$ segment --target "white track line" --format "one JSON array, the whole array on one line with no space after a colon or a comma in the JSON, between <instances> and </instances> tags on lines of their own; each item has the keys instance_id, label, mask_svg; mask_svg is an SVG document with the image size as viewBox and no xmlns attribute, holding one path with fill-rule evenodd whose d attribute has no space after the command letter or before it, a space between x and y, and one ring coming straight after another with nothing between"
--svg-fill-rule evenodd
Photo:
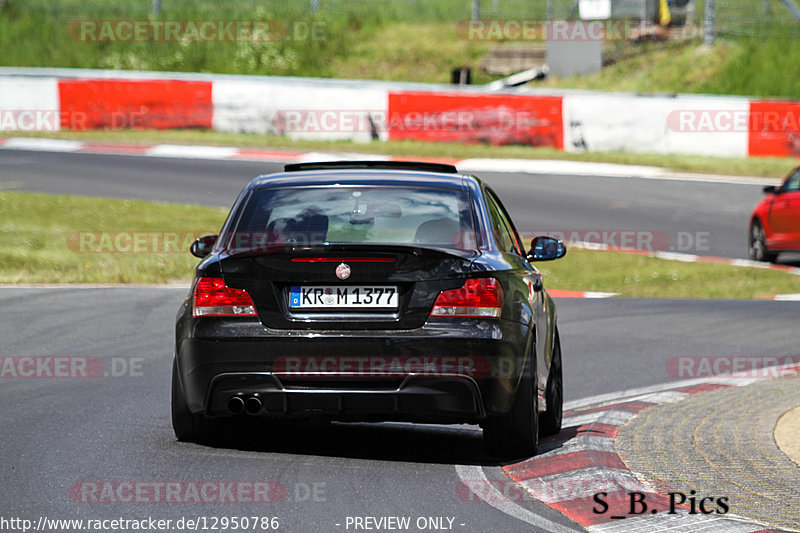
<instances>
[{"instance_id":1,"label":"white track line","mask_svg":"<svg viewBox=\"0 0 800 533\"><path fill-rule=\"evenodd\" d=\"M85 143L79 141L59 139L41 138L27 138L13 137L7 139L2 146L3 149L12 150L40 151L47 152L75 152L81 149Z\"/></svg>"},{"instance_id":2,"label":"white track line","mask_svg":"<svg viewBox=\"0 0 800 533\"><path fill-rule=\"evenodd\" d=\"M615 178L697 182L748 185L778 185L782 180L766 178L673 172L660 167L566 160L467 158L454 161L461 172L519 173L533 175L574 175L595 178ZM137 157L163 157L238 161L240 153L250 151L244 148L194 145L153 144L145 153L114 152L104 148L101 155L121 155ZM0 144L0 149L60 152L76 152L93 143L64 139L7 137ZM295 159L302 161L361 159L386 160L391 159L391 155L379 154L330 153L312 152L298 152ZM89 151L81 153L94 153Z\"/></svg>"},{"instance_id":3,"label":"white track line","mask_svg":"<svg viewBox=\"0 0 800 533\"><path fill-rule=\"evenodd\" d=\"M484 488L488 488L486 497L482 494L474 493L480 498L493 507L508 515L518 519L538 528L555 533L580 531L584 528L575 529L567 527L540 516L533 512L511 501L500 493L485 476L481 467L472 465L455 465L455 469L458 476L471 491L472 483L479 481L479 485Z\"/></svg>"},{"instance_id":4,"label":"white track line","mask_svg":"<svg viewBox=\"0 0 800 533\"><path fill-rule=\"evenodd\" d=\"M751 377L748 371L715 377L703 377L680 380L643 387L621 390L565 402L563 406L564 412L596 404L602 404L613 402L636 400L648 401L646 397L653 394L699 384L712 384L716 383L737 386L744 386L754 382L772 378L772 376L766 376L767 370L775 369L773 373L779 376L783 376L782 369L797 368L797 363L789 363L782 365L765 367L758 369L765 376ZM679 399L676 395L673 399L670 394L669 401Z\"/></svg>"}]
</instances>

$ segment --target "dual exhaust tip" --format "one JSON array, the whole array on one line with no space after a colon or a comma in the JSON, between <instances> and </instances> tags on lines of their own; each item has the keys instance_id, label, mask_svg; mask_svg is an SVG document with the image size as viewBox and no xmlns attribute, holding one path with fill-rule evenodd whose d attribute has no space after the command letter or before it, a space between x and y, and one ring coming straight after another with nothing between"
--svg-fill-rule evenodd
<instances>
[{"instance_id":1,"label":"dual exhaust tip","mask_svg":"<svg viewBox=\"0 0 800 533\"><path fill-rule=\"evenodd\" d=\"M262 411L263 405L259 397L254 395L248 397L240 396L233 396L228 401L227 407L229 412L235 416L244 412L251 415L257 415Z\"/></svg>"}]
</instances>

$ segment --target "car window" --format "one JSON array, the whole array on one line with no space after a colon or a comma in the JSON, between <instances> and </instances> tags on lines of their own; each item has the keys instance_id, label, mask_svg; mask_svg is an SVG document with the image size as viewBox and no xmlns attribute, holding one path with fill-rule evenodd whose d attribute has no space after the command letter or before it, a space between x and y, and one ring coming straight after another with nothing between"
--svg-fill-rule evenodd
<instances>
[{"instance_id":1,"label":"car window","mask_svg":"<svg viewBox=\"0 0 800 533\"><path fill-rule=\"evenodd\" d=\"M502 251L521 254L517 239L513 230L508 216L502 206L491 191L487 189L487 201L492 224L492 230L495 235L495 240Z\"/></svg>"},{"instance_id":2,"label":"car window","mask_svg":"<svg viewBox=\"0 0 800 533\"><path fill-rule=\"evenodd\" d=\"M784 184L780 187L780 192L793 192L800 191L800 168L798 168L785 180Z\"/></svg>"},{"instance_id":3,"label":"car window","mask_svg":"<svg viewBox=\"0 0 800 533\"><path fill-rule=\"evenodd\" d=\"M469 249L469 240L464 237L473 233L473 223L468 195L463 190L416 187L358 185L352 186L285 187L256 190L248 199L235 229L235 241L230 241L230 247L236 251L244 251L260 245L354 243L425 245L454 248Z\"/></svg>"}]
</instances>

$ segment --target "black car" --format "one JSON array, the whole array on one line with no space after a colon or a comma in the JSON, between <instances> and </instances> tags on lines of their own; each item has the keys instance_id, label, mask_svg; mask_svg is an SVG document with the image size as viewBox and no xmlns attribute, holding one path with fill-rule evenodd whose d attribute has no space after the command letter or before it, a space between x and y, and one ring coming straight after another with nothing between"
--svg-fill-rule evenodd
<instances>
[{"instance_id":1,"label":"black car","mask_svg":"<svg viewBox=\"0 0 800 533\"><path fill-rule=\"evenodd\" d=\"M204 259L197 267L191 292L178 312L172 384L172 421L178 440L201 440L214 436L224 422L259 417L264 424L277 419L364 421L398 421L481 424L488 453L494 456L528 456L536 454L539 435L557 433L561 427L562 399L561 351L556 321L556 308L532 262L561 258L567 251L559 240L538 236L525 252L514 225L496 194L477 177L459 174L454 166L430 163L366 161L290 164L284 172L255 178L239 195L219 235L199 238L192 246L192 254Z\"/></svg>"}]
</instances>

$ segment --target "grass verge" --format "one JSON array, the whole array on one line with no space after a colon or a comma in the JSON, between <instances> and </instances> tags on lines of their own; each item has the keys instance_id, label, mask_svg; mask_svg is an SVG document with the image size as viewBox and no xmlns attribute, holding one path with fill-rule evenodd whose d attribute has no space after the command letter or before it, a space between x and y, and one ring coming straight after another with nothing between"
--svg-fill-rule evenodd
<instances>
[{"instance_id":1,"label":"grass verge","mask_svg":"<svg viewBox=\"0 0 800 533\"><path fill-rule=\"evenodd\" d=\"M194 130L100 130L81 132L60 131L56 132L5 132L4 137L41 137L90 141L149 144L168 143L242 147L243 148L284 149L302 151L353 152L426 158L497 158L550 159L663 167L674 171L724 175L781 178L798 165L798 159L791 157L728 158L684 155L644 154L625 152L568 153L547 147L513 146L496 146L481 144L441 143L414 141L398 141L363 143L347 141L327 141L295 140L281 136Z\"/></svg>"},{"instance_id":2,"label":"grass verge","mask_svg":"<svg viewBox=\"0 0 800 533\"><path fill-rule=\"evenodd\" d=\"M614 292L623 297L654 298L754 299L774 295L800 292L800 277L784 272L709 263L687 263L622 252L596 251L571 248L563 259L550 263L543 263L536 266L542 271L547 287L568 290Z\"/></svg>"},{"instance_id":3,"label":"grass verge","mask_svg":"<svg viewBox=\"0 0 800 533\"><path fill-rule=\"evenodd\" d=\"M774 98L800 99L800 85L782 74L800 59L800 49L789 45L797 39L788 31L763 38L748 37L720 39L713 47L703 46L699 40L673 41L625 46L626 58L606 66L597 74L564 78L548 78L536 87L558 89L576 89L618 92L653 93L694 93Z\"/></svg>"},{"instance_id":4,"label":"grass verge","mask_svg":"<svg viewBox=\"0 0 800 533\"><path fill-rule=\"evenodd\" d=\"M5 66L57 67L263 75L422 81L448 83L453 68L479 64L480 57L487 53L491 43L464 39L457 36L456 18L451 20L436 12L436 2L428 3L433 12L424 12L419 20L402 19L384 10L356 9L310 13L307 2L259 2L209 2L181 8L165 2L161 15L155 17L146 10L151 2L130 3L129 9L110 10L101 5L75 3L56 13L24 6L12 0L6 9L0 9L0 46L5 52L3 62ZM126 33L102 35L99 30L81 31L83 21L96 22L93 28L102 28L104 22L116 24L117 20L212 21L272 22L274 34L260 38L212 38L204 40L189 36L185 39L125 38ZM486 83L494 78L475 69L473 83ZM461 20L469 17L469 6L463 3Z\"/></svg>"},{"instance_id":5,"label":"grass verge","mask_svg":"<svg viewBox=\"0 0 800 533\"><path fill-rule=\"evenodd\" d=\"M188 253L188 245L195 236L216 232L221 226L227 210L217 208L128 200L104 199L16 192L0 192L0 231L4 236L4 260L0 265L0 283L154 283L189 282L198 260ZM623 253L572 249L564 259L540 265L549 288L556 289L618 292L627 297L708 298L752 298L774 294L800 292L800 277L780 272L713 264L688 264Z\"/></svg>"},{"instance_id":6,"label":"grass verge","mask_svg":"<svg viewBox=\"0 0 800 533\"><path fill-rule=\"evenodd\" d=\"M165 283L188 280L198 260L188 253L188 246L195 236L217 232L222 225L227 209L131 200L104 199L16 192L0 192L0 232L4 237L4 258L0 266L0 283Z\"/></svg>"}]
</instances>

